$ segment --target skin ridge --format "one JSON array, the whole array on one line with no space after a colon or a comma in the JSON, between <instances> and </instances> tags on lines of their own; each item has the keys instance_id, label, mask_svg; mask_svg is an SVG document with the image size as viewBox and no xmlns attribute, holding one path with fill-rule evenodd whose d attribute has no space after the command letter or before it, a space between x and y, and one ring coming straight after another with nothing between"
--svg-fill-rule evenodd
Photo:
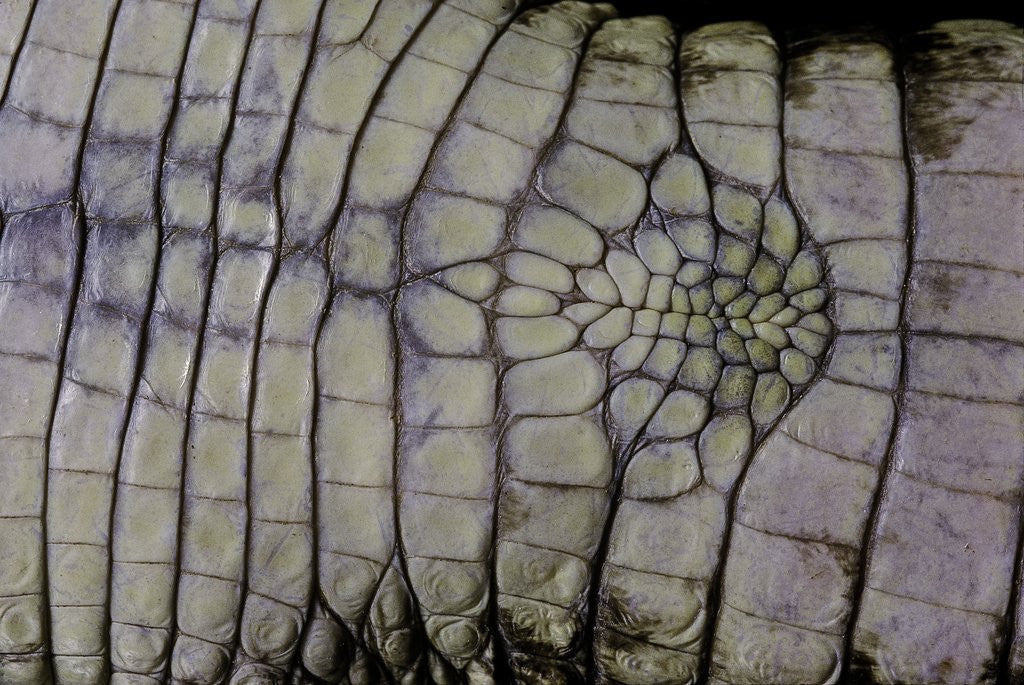
<instances>
[{"instance_id":1,"label":"skin ridge","mask_svg":"<svg viewBox=\"0 0 1024 685\"><path fill-rule=\"evenodd\" d=\"M399 398L403 379L402 368L402 342L400 327L399 300L402 288L419 279L410 279L406 251L406 237L411 207L418 194L428 188L427 180L434 160L445 136L453 127L456 120L454 114L460 110L498 41L505 35L514 21L527 10L521 9L502 22L479 55L475 66L449 110L449 115L432 144L423 168L401 214L398 244L399 283L388 304L392 337L396 341L394 381L392 394L394 410L394 437L392 473L394 490L395 556L409 592L415 623L423 629L423 616L419 599L411 581L402 531L400 466L403 424L402 417L402 404ZM495 670L501 673L507 666L507 660L498 658L503 655L504 648L498 623L495 589L488 601L487 617L485 621L489 631L486 642L471 659L480 659L484 649L491 645L495 653ZM491 566L489 587L495 583L496 575L493 571L494 546L496 538L497 495L491 508L495 513L492 521ZM494 336L488 330L488 339Z\"/></svg>"},{"instance_id":2,"label":"skin ridge","mask_svg":"<svg viewBox=\"0 0 1024 685\"><path fill-rule=\"evenodd\" d=\"M317 255L326 268L327 278L327 291L323 308L313 332L311 350L311 381L314 388L310 410L310 423L315 428L319 424L320 406L320 386L317 356L323 324L334 298L334 284L333 266L328 256L331 252L326 246L330 244L341 209L340 200L332 214L327 233L308 250L310 255ZM320 477L317 455L317 440L310 439L311 482L311 497L312 547L314 555L319 555L320 545L319 495L318 488ZM344 623L331 609L321 596L319 564L314 560L310 575L310 605L307 611L307 616L313 615L319 608L347 633ZM318 680L301 663L301 646L305 644L313 621L307 620L305 624L289 671L295 674L294 678L301 676L314 681ZM301 104L309 74L320 46L319 33L323 31L323 8L318 21L320 25L314 37L310 60L297 101L297 109ZM343 198L347 191L348 179L354 155L350 154L344 166L344 178L338 198ZM383 0L378 0L373 9L367 22L356 41L360 41L377 16ZM353 149L361 138L368 116L354 138ZM384 78L373 96L377 98L388 78ZM276 194L280 197L281 180L279 175L275 184ZM283 153L282 158L287 160L293 137ZM389 67L389 73L399 61L397 57ZM411 40L417 35L425 21L412 34Z\"/></svg>"},{"instance_id":3,"label":"skin ridge","mask_svg":"<svg viewBox=\"0 0 1024 685\"><path fill-rule=\"evenodd\" d=\"M624 475L637 451L637 447L645 435L649 424L657 412L655 409L620 454L614 457L614 467L608 511L592 568L592 579L588 593L588 604L590 608L583 631L583 645L595 645L602 576L601 570L607 559L613 528L621 501ZM673 46L672 77L673 83L677 84L675 109L680 125L679 139L661 154L658 160L649 165L651 169L658 168L670 154L685 148L688 153L693 154L693 148L687 132L682 101L678 87L681 72L679 47L683 35L678 27L673 27ZM600 671L596 651L590 648L586 653L587 672L594 675ZM611 425L610 412L606 405L604 413L605 426ZM703 167L706 176L707 168Z\"/></svg>"},{"instance_id":4,"label":"skin ridge","mask_svg":"<svg viewBox=\"0 0 1024 685\"><path fill-rule=\"evenodd\" d=\"M895 438L898 424L897 415L893 415L882 464L877 468L879 474L878 485L872 495L871 512L865 525L863 535L864 541L856 551L859 557L853 569L843 568L848 573L852 573L855 587L851 613L847 620L848 625L834 676L840 678L840 682L861 682L866 676L852 674L849 669L850 659L850 642L852 638L852 629L857 617L858 598L863 588L863 573L857 572L864 570L865 560L870 551L867 542L872 533L877 510L877 504L881 497L881 488ZM886 48L885 41L872 34L843 34L800 41L794 46L792 42L783 43L782 50L785 63L784 83L785 91L783 95L786 105L782 111L781 127L786 131L786 114L789 110L789 102L800 102L802 97L800 90L805 82L813 83L812 77L802 76L793 77L790 72L795 58L812 56L816 51L828 49L833 43L838 51L855 49L865 45L879 44ZM827 380L869 389L874 389L870 386L862 386L850 380L829 375L825 370L831 368L839 353L833 337L814 377L783 414L775 425L780 424L799 407L804 395L820 380ZM830 307L835 305L834 295L836 291L855 292L836 283L832 269L827 258L825 248L808 229L810 220L802 209L799 213L804 242L813 244L814 248L822 257L826 269L825 277L831 302ZM730 506L729 531L731 537L732 523L736 520L740 493L747 474L754 461L753 457L747 464L739 480L739 484L734 492ZM788 165L782 164L780 182L790 205L797 208L801 205L794 189L787 179ZM826 146L821 146L821 152L841 157L860 153L842 151ZM805 442L801 442L793 435L783 430L781 434L809 448L827 452L824 448ZM831 74L816 77L830 82L852 77ZM833 240L827 242L827 247L842 243L861 239L857 238ZM716 580L720 593L723 588L724 571L720 571ZM907 193L912 200L914 193L912 181L908 174ZM785 134L782 138L782 154L785 159L788 138ZM903 331L898 327L893 333L899 336L901 343L905 345ZM902 288L905 292L909 269L905 269L903 276L904 281ZM905 253L909 260L910 250L909 243L904 238ZM811 149L811 145L797 144L793 149ZM719 604L714 613L726 603L719 594L718 600ZM884 333L873 329L865 334L876 335ZM805 542L818 543L817 538L807 538ZM711 668L711 654L709 653L706 668ZM909 156L903 161L909 172ZM900 358L900 369L904 368L902 361L905 357L905 352ZM902 88L899 87L901 111L902 111ZM728 552L728 544L723 550L723 568L724 557ZM786 623L777 618L764 620L772 620L784 624ZM808 100L803 106L809 106L813 101ZM849 335L850 331L844 328L843 333ZM804 540L793 535L794 540ZM833 456L847 458L839 454ZM705 678L710 677L710 673L706 673ZM794 629L801 626L793 624ZM755 446L755 455L759 449ZM881 77L873 77L881 81Z\"/></svg>"},{"instance_id":5,"label":"skin ridge","mask_svg":"<svg viewBox=\"0 0 1024 685\"><path fill-rule=\"evenodd\" d=\"M81 196L81 182L86 146L101 82L106 65L116 20L119 15L123 0L117 0L111 12L104 44L97 62L97 69L87 114L82 126L75 170L71 187L74 196L68 201L73 210L76 233L79 241L76 256L74 285L66 317L67 331L62 337L57 367L58 375L49 416L45 446L47 462L43 478L43 502L41 521L44 555L42 562L43 594L45 605L43 613L43 634L45 640L52 640L52 625L50 587L48 537L49 464L55 421L64 380L70 332L81 295L86 263L87 230L84 212L84 202Z\"/></svg>"},{"instance_id":6,"label":"skin ridge","mask_svg":"<svg viewBox=\"0 0 1024 685\"><path fill-rule=\"evenodd\" d=\"M0 92L0 111L6 105L14 73L19 63L23 49L27 41L28 31L35 13L36 8L38 4L38 0L32 0L29 10L25 18L19 39L16 47L10 58L7 77ZM2 239L6 222L2 208L0 208L0 241Z\"/></svg>"},{"instance_id":7,"label":"skin ridge","mask_svg":"<svg viewBox=\"0 0 1024 685\"><path fill-rule=\"evenodd\" d=\"M1014 649L1020 649L1018 644L1022 637L1019 625L1015 625L1013 620L1015 612L1022 602L1022 585L1024 585L1024 527L1019 531L1014 562L1014 577L1009 599L1003 619L1003 623L1007 630L1006 635L1000 647L997 658L993 663L988 677L995 678L998 685L1011 685L1013 677L1019 677L1019 672L1015 672L1015 668L1020 668L1012 663Z\"/></svg>"},{"instance_id":8,"label":"skin ridge","mask_svg":"<svg viewBox=\"0 0 1024 685\"><path fill-rule=\"evenodd\" d=\"M853 683L870 678L870 658L854 648L854 629L860 615L860 599L864 592L867 580L867 569L870 561L882 499L885 495L886 486L895 467L894 453L907 384L908 334L906 323L906 305L911 282L911 263L914 253L914 242L916 233L915 208L917 181L907 134L909 113L906 104L906 75L904 69L895 69L895 78L899 94L900 116L904 160L907 173L907 222L905 240L908 265L901 288L898 332L900 343L900 367L898 381L894 396L896 412L882 462L879 468L879 481L872 498L871 507L863 533L851 611L847 623L841 669L841 683Z\"/></svg>"},{"instance_id":9,"label":"skin ridge","mask_svg":"<svg viewBox=\"0 0 1024 685\"><path fill-rule=\"evenodd\" d=\"M276 162L273 180L273 207L276 217L276 234L271 265L267 278L267 284L258 311L254 337L254 347L251 364L246 431L247 439L247 461L251 462L255 451L253 423L258 389L257 372L261 352L264 346L263 330L270 297L274 290L283 256L284 226L281 204L281 174L291 148L299 109L306 84L317 54L317 42L325 12L330 0L320 0L306 48L308 53L299 82L294 94L284 140ZM251 466L246 468L246 499L249 504L246 511L246 542L243 554L243 598L249 594L250 559L254 525L251 503L253 499ZM232 672L236 672L245 662L241 657L245 653L241 643L245 600L243 599L243 609L238 612L236 624ZM297 640L293 647L294 653L290 662L299 655L301 642ZM304 624L308 622L311 607L307 606L303 612ZM311 515L310 525L315 527L315 520ZM291 670L290 663L285 668L285 673ZM315 368L315 360L311 357L312 364Z\"/></svg>"},{"instance_id":10,"label":"skin ridge","mask_svg":"<svg viewBox=\"0 0 1024 685\"><path fill-rule=\"evenodd\" d=\"M542 172L553 151L563 142L572 139L567 130L568 116L580 97L579 92L580 79L591 47L596 35L611 22L618 20L613 14L591 24L587 34L576 48L579 52L557 123L550 137L538 147L537 161L530 174L531 181L517 199L510 204L508 227L518 224L526 208L544 200L538 193ZM501 390L506 373L516 362L501 353L494 330L496 315L492 310L489 318L490 352L499 362L497 403L495 423L500 427L496 440L495 501L492 509L491 532L491 557L493 566L496 557L500 516L501 485L511 477L506 461L503 457L507 444L507 433L515 420L502 398ZM501 626L501 615L498 600L501 593L496 572L490 574L489 624L492 636L501 636L501 640L492 638L495 645L496 677L498 682L511 682L516 677L512 659L515 653L525 661L561 663L569 667L570 661L553 658L529 652L521 647L516 648ZM584 647L590 643L585 626L573 651L577 660L591 673L589 660L591 652ZM518 248L506 239L498 249L495 256L506 256ZM595 556L590 567L592 588L596 586L596 572L599 556ZM593 617L594 611L588 611L588 621ZM534 8L537 13L544 8Z\"/></svg>"},{"instance_id":11,"label":"skin ridge","mask_svg":"<svg viewBox=\"0 0 1024 685\"><path fill-rule=\"evenodd\" d=\"M313 362L312 380L314 388L311 422L314 427L319 425L320 391L318 352L325 325L340 294L349 292L363 295L358 289L337 284L333 259L336 229L346 206L355 160L373 113L383 96L390 79L415 41L436 13L441 3L435 3L419 22L388 66L383 77L377 85L367 107L367 111L354 136L351 150L343 168L343 178L336 203L330 217L326 234L311 249L311 253L320 253L327 269L327 290L324 307L315 328L312 347ZM317 464L317 440L311 440L312 477L313 481L313 529L314 553L319 555L318 485L321 481ZM313 591L312 596L344 631L346 624L332 609L323 597L320 587L319 564L314 562L312 573ZM364 638L369 616L369 605L362 622L351 639L363 650L372 654ZM360 42L377 17L384 0L378 0L360 35L352 42ZM377 595L386 574L386 569L379 575L370 595L370 605ZM380 664L374 664L380 677L390 677ZM312 682L320 682L303 667L302 674Z\"/></svg>"},{"instance_id":12,"label":"skin ridge","mask_svg":"<svg viewBox=\"0 0 1024 685\"><path fill-rule=\"evenodd\" d=\"M587 54L596 33L615 16L594 24L580 45L579 54L573 73L570 86L554 133L543 145L533 172L529 190L537 187L544 160L548 158L557 141L567 138L566 120L577 96L579 81ZM499 401L499 412L496 419L502 427L497 440L497 466L495 476L496 491L507 476L506 467L501 456L505 446L505 435L510 424L510 418L504 404ZM496 674L498 682L512 681L514 677L506 640L496 640ZM502 635L499 618L497 573L491 572L490 577L489 621L492 636ZM583 645L593 644L593 623L596 618L596 604L591 601L587 621L582 632ZM596 594L598 587L600 561L603 557L603 548L599 547L591 566L591 585L587 595ZM492 561L495 554L500 509L497 505L496 495L491 525L492 539ZM596 673L593 650L584 649L584 662L588 673ZM606 530L610 530L612 512L611 508L605 523ZM499 376L503 377L509 365L504 364Z\"/></svg>"},{"instance_id":13,"label":"skin ridge","mask_svg":"<svg viewBox=\"0 0 1024 685\"><path fill-rule=\"evenodd\" d=\"M205 343L210 299L216 279L216 268L220 253L219 238L219 220L220 188L225 157L234 128L241 86L254 36L258 16L264 0L255 0L248 22L246 46L232 90L230 111L227 126L220 143L214 177L215 188L211 194L213 198L209 226L212 242L212 252L205 285L204 305L197 337L193 365L196 370L192 374L188 396L183 446L183 454L187 454L187 448L191 440L193 408L199 381L199 368ZM173 584L171 610L172 623L175 633L172 652L181 634L177 619L184 547L184 521L186 505L186 469L183 464L180 477L177 536L177 551L175 555L175 580Z\"/></svg>"},{"instance_id":14,"label":"skin ridge","mask_svg":"<svg viewBox=\"0 0 1024 685\"><path fill-rule=\"evenodd\" d=\"M415 42L436 15L441 5L437 2L426 14L389 65L374 94L367 109L367 113L354 139L353 150L346 163L345 177L336 207L332 215L328 237L328 254L334 254L333 244L336 237L336 227L346 206L355 161L360 143L364 138L373 113L383 98L389 81ZM395 529L395 541L391 560L379 575L370 595L370 600L355 638L369 654L373 653L365 639L371 608L384 582L388 567L393 564L400 544L400 531L397 526L397 495L392 516ZM339 293L350 289L336 286L333 261L329 266L329 279L330 287L327 300L333 302ZM398 417L398 369L396 364L391 402L392 412ZM327 316L322 316L314 339L319 341ZM377 663L377 670L391 681L390 673ZM397 337L392 323L392 338L397 352ZM415 596L412 595L414 616L418 617ZM395 316L393 306L388 307L393 322ZM403 568L402 572L407 577L407 571ZM402 242L400 237L399 246L400 251Z\"/></svg>"},{"instance_id":15,"label":"skin ridge","mask_svg":"<svg viewBox=\"0 0 1024 685\"><path fill-rule=\"evenodd\" d=\"M108 525L108 537L113 540L114 525L121 466L131 420L142 379L142 375L149 353L149 347L146 343L149 339L150 323L159 283L159 271L163 254L165 231L163 215L162 185L164 166L170 134L179 111L181 87L188 59L189 49L197 22L200 3L196 2L191 15L189 26L181 52L180 62L174 82L173 101L161 137L157 171L153 183L153 201L156 208L154 220L157 228L157 248L154 252L152 275L145 314L139 332L141 350L137 356L134 376L136 380L127 398L125 420L113 472L113 488ZM108 556L106 624L111 626L111 620L114 574L114 556L112 550ZM108 629L108 642L111 642Z\"/></svg>"},{"instance_id":16,"label":"skin ridge","mask_svg":"<svg viewBox=\"0 0 1024 685\"><path fill-rule=\"evenodd\" d=\"M895 458L897 432L904 424L905 398L911 387L907 374L913 357L912 339L923 338L1004 343L1019 347L1019 342L967 332L968 324L956 332L931 332L912 318L910 311L913 283L911 272L931 260L917 257L917 246L929 239L922 235L920 217L938 209L919 199L919 193L927 187L928 177L944 173L964 173L926 167L929 162L952 159L957 153L957 147L964 142L965 126L972 122L947 118L926 109L918 100L934 97L926 89L932 83L965 85L977 80L971 68L978 65L958 65L953 75L944 72L953 67L946 61L958 58L954 29L943 31L937 26L933 30L906 37L900 46L901 69L896 72L901 98L901 130L909 183L907 245L910 258L900 302L899 330L901 339L903 364L896 392L898 413L886 455L885 468L874 501L865 537L860 576L847 633L847 660L844 664L844 682L857 682L857 678L874 679L879 671L891 667L887 664L877 664L873 656L857 646L857 626L875 550L881 535L879 521L883 499L899 497L895 476L908 474L900 470ZM1014 611L1020 612L1022 550L1024 546L1024 527L1014 532L1013 563L1005 610L996 618L999 634L991 645L993 651L978 666L975 676L978 682L1011 683L1020 677L1012 672L1011 651L1019 637L1013 619ZM998 60L998 50L981 44L970 50L970 58ZM947 677L942 669L954 669L955 659L950 658L938 665L940 677ZM874 639L870 634L862 640L868 647L875 648ZM951 486L937 482L933 487L954 490ZM950 394L949 398L968 402L966 392L963 398ZM1019 42L1019 28L1011 32ZM985 263L981 268L992 270L997 268ZM988 80L982 73L977 79L983 83ZM969 397L970 402L979 403L985 401ZM1016 501L1015 506L1019 518L1020 503ZM979 611L979 615L988 616L988 611ZM991 106L989 102L982 102L981 107Z\"/></svg>"}]
</instances>

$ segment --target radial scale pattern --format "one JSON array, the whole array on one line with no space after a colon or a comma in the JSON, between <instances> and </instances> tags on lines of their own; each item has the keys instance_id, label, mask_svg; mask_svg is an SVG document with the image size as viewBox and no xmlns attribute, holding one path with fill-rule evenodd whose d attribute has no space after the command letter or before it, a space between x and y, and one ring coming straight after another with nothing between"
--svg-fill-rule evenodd
<instances>
[{"instance_id":1,"label":"radial scale pattern","mask_svg":"<svg viewBox=\"0 0 1024 685\"><path fill-rule=\"evenodd\" d=\"M622 685L1024 682L1024 458L1024 31L997 21L945 21L893 45L879 33L828 34L784 42L750 21L679 27L663 17L617 18L613 6L568 0L545 6L507 0L0 0L0 685L340 683Z\"/></svg>"}]
</instances>

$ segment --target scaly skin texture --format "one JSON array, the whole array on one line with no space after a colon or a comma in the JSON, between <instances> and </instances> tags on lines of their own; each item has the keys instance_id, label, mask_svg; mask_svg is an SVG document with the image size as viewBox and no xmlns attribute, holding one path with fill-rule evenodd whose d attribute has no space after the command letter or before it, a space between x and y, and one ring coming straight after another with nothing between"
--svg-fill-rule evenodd
<instances>
[{"instance_id":1,"label":"scaly skin texture","mask_svg":"<svg viewBox=\"0 0 1024 685\"><path fill-rule=\"evenodd\" d=\"M1024 457L1024 36L1018 27L987 21L942 22L895 45L872 33L822 35L783 43L762 25L741 21L681 29L662 17L617 18L613 6L570 1L526 9L513 0L0 0L0 684L185 683L607 683L612 684L1007 683L1024 681L1021 527Z\"/></svg>"}]
</instances>

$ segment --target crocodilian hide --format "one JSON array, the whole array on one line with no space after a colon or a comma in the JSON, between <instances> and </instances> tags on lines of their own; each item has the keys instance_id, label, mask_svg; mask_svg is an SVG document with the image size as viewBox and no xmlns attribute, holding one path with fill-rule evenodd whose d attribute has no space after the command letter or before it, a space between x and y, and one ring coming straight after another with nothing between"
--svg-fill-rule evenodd
<instances>
[{"instance_id":1,"label":"crocodilian hide","mask_svg":"<svg viewBox=\"0 0 1024 685\"><path fill-rule=\"evenodd\" d=\"M0 684L180 683L609 684L1009 683L1024 680L1024 613L1020 595L1024 421L1024 34L1000 21L950 21L901 37L889 32L790 32L744 20L700 25L683 17L617 16L612 5L568 1L529 7L504 0L0 0Z\"/></svg>"}]
</instances>

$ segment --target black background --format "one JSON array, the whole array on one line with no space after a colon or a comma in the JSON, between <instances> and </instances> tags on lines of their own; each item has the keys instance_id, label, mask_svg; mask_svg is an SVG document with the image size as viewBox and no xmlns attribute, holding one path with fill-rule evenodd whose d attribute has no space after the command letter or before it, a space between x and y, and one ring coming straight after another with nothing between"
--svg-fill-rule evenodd
<instances>
[{"instance_id":1,"label":"black background","mask_svg":"<svg viewBox=\"0 0 1024 685\"><path fill-rule=\"evenodd\" d=\"M752 20L764 23L780 38L798 38L805 35L831 31L871 30L887 34L894 39L928 27L936 21L952 19L999 19L1020 25L1024 17L1021 3L962 0L956 3L942 2L911 2L896 0L888 2L860 2L856 0L834 1L824 0L814 3L788 3L769 0L754 2L746 0L611 0L621 16L653 14L666 16L684 30L719 21ZM549 4L549 0L529 4Z\"/></svg>"}]
</instances>

